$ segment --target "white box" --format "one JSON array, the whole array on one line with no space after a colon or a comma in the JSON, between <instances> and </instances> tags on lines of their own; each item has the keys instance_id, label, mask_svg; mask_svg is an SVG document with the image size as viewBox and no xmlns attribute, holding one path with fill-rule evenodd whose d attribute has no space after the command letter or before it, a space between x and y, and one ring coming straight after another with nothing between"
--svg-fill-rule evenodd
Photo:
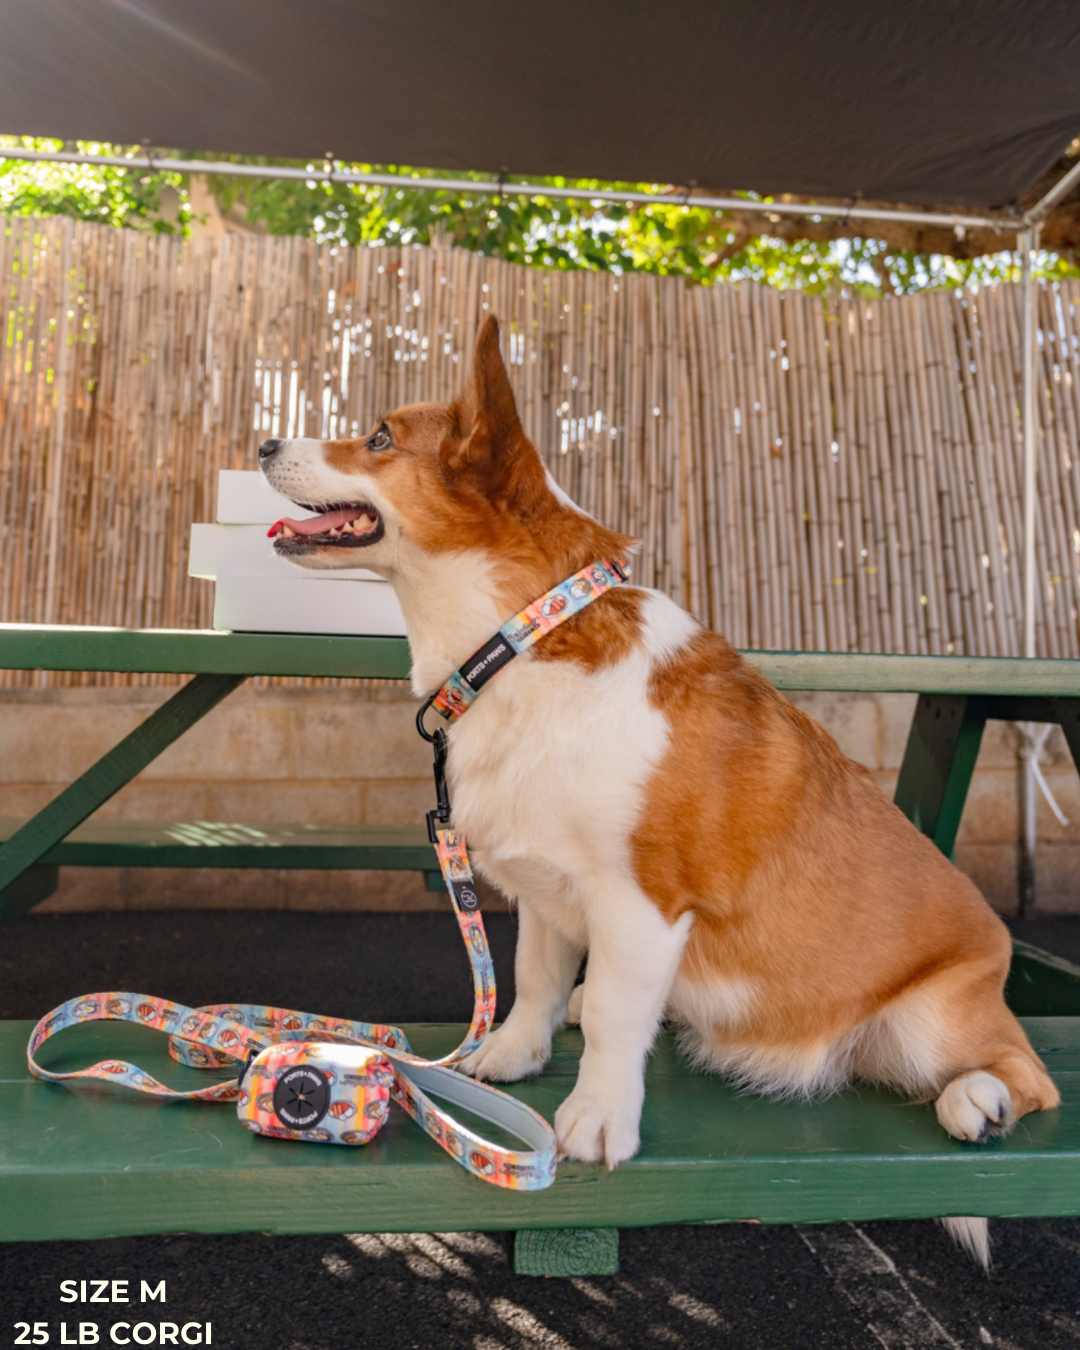
<instances>
[{"instance_id":1,"label":"white box","mask_svg":"<svg viewBox=\"0 0 1080 1350\"><path fill-rule=\"evenodd\" d=\"M324 573L325 580L314 586L304 578L262 577L223 575L217 578L213 627L235 631L382 636L406 636L404 619L395 593L387 583L337 579Z\"/></svg>"},{"instance_id":2,"label":"white box","mask_svg":"<svg viewBox=\"0 0 1080 1350\"><path fill-rule=\"evenodd\" d=\"M197 524L191 526L188 574L211 580L223 575L264 576L316 581L329 579L346 580L382 581L375 573L363 568L323 570L305 569L279 556L267 534L268 524L242 525Z\"/></svg>"},{"instance_id":3,"label":"white box","mask_svg":"<svg viewBox=\"0 0 1080 1350\"><path fill-rule=\"evenodd\" d=\"M188 574L215 581L214 627L234 631L384 636L405 636L404 619L394 591L382 578L362 567L333 570L305 570L278 556L266 532L277 519L303 514L295 504L272 490L259 471L220 471L216 524L193 524L191 530Z\"/></svg>"},{"instance_id":4,"label":"white box","mask_svg":"<svg viewBox=\"0 0 1080 1350\"><path fill-rule=\"evenodd\" d=\"M266 528L282 517L296 517L300 510L295 503L272 489L261 471L237 471L221 470L219 474L217 510L217 523L236 525L252 525L261 524Z\"/></svg>"}]
</instances>

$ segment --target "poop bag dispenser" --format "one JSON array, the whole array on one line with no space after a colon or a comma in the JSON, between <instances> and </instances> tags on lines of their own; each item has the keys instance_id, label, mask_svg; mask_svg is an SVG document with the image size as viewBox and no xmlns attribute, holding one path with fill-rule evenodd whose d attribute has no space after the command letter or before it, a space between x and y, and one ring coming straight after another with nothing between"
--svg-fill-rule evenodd
<instances>
[{"instance_id":1,"label":"poop bag dispenser","mask_svg":"<svg viewBox=\"0 0 1080 1350\"><path fill-rule=\"evenodd\" d=\"M364 1145L378 1132L387 1117L394 1071L387 1059L374 1048L352 1045L338 1045L305 1041L276 1043L265 1048L250 1061L240 1080L237 1112L240 1123L253 1133L273 1137L349 1145Z\"/></svg>"}]
</instances>

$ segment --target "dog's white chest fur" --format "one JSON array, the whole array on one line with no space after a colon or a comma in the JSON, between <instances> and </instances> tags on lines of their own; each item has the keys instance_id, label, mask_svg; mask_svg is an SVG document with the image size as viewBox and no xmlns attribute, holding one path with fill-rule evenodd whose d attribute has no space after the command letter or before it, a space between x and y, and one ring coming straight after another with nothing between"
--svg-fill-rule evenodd
<instances>
[{"instance_id":1,"label":"dog's white chest fur","mask_svg":"<svg viewBox=\"0 0 1080 1350\"><path fill-rule=\"evenodd\" d=\"M547 662L521 657L496 678L451 731L450 778L454 822L465 834L479 868L510 895L523 894L543 906L568 937L587 945L589 897L610 890L593 884L598 877L631 873L630 837L642 811L645 784L663 755L670 734L665 717L648 700L648 684L655 662L693 634L693 621L663 596L652 594L646 603L642 642L619 663L592 674L574 662Z\"/></svg>"}]
</instances>

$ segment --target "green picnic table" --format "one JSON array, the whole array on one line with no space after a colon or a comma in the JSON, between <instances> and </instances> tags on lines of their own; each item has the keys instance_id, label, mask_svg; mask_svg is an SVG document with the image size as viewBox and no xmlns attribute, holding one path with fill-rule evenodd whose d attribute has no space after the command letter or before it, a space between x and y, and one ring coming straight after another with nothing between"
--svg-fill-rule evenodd
<instances>
[{"instance_id":1,"label":"green picnic table","mask_svg":"<svg viewBox=\"0 0 1080 1350\"><path fill-rule=\"evenodd\" d=\"M1080 1213L1080 969L1018 943L1007 993L1062 1091L1062 1109L1025 1118L1010 1139L974 1146L946 1137L929 1108L863 1086L813 1105L772 1102L743 1094L680 1063L666 1031L649 1062L641 1153L615 1171L564 1163L552 1189L535 1195L489 1188L457 1167L399 1111L365 1149L289 1148L254 1138L230 1121L228 1108L156 1103L85 1085L73 1090L32 1079L24 1061L30 1023L0 1023L0 1239L70 1239L168 1231L245 1232L513 1230L520 1273L601 1274L616 1268L618 1227L677 1222L804 1222L945 1215L1059 1215ZM408 673L408 647L402 639L0 625L0 668L190 674L193 678L31 820L0 822L0 920L15 921L54 889L59 865L401 868L438 874L424 828L282 826L247 822L93 822L90 814L246 679L258 675L401 679ZM1080 764L1080 661L757 652L744 654L780 689L919 694L896 794L897 805L948 854L952 849L985 722L990 718L1058 722ZM105 1054L121 1055L156 1069L164 1051L144 1028L93 1023L43 1047L48 1065L73 1067ZM582 1037L573 1029L558 1034L552 1062L539 1078L511 1090L550 1117L573 1083ZM407 1028L415 1049L433 1053L452 1046L461 1028L433 1025Z\"/></svg>"}]
</instances>

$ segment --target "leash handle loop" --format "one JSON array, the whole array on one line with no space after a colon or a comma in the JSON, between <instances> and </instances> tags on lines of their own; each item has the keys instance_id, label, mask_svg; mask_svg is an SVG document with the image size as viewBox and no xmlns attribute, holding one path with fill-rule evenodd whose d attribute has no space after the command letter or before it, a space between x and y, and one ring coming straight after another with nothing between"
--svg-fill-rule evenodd
<instances>
[{"instance_id":1,"label":"leash handle loop","mask_svg":"<svg viewBox=\"0 0 1080 1350\"><path fill-rule=\"evenodd\" d=\"M103 1060L81 1071L57 1072L44 1069L35 1061L35 1053L43 1043L70 1026L104 1020L130 1022L168 1033L171 1042L185 1045L185 1062L200 1068L217 1068L248 1059L272 1042L239 1021L223 1015L223 1009L196 1009L153 996L123 991L87 994L67 1001L44 1016L32 1031L27 1050L28 1066L36 1077L56 1083L81 1078L94 1078L125 1085L139 1091L174 1100L236 1101L240 1090L236 1080L218 1083L210 1087L186 1092L167 1087L137 1066L119 1059Z\"/></svg>"}]
</instances>

